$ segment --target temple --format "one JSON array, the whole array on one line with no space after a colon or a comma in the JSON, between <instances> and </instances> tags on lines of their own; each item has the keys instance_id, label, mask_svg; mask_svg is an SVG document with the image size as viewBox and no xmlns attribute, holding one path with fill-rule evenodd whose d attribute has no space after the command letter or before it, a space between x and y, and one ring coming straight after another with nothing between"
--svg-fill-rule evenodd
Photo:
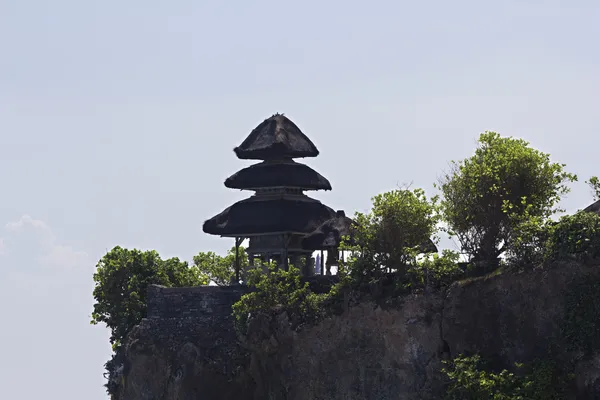
<instances>
[{"instance_id":1,"label":"temple","mask_svg":"<svg viewBox=\"0 0 600 400\"><path fill-rule=\"evenodd\" d=\"M328 250L328 267L336 262L341 236L346 235L352 220L344 216L344 211L336 211L303 193L312 190L331 190L331 184L327 179L305 164L294 161L294 158L315 157L320 153L311 140L290 120L282 114L275 114L258 125L234 152L239 159L258 160L262 161L237 172L224 181L227 188L255 191L254 195L232 205L217 215L204 222L203 229L205 233L235 238L236 249L244 239L250 239L247 251L251 267L257 258L265 262L275 260L287 270L289 263L299 267L305 276L313 274L312 253L316 250ZM236 262L236 282L240 279L239 262Z\"/></svg>"}]
</instances>

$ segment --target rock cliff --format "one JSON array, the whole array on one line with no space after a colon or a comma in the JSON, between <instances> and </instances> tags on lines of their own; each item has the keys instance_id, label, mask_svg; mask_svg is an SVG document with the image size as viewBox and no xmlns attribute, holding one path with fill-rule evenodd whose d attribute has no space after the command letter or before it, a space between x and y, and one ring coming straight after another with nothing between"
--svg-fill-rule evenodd
<instances>
[{"instance_id":1,"label":"rock cliff","mask_svg":"<svg viewBox=\"0 0 600 400\"><path fill-rule=\"evenodd\" d=\"M350 308L341 315L328 318L317 325L297 331L292 330L286 314L275 310L272 315L254 319L244 337L235 336L229 306L243 292L201 288L192 295L179 289L163 289L153 286L148 317L130 334L119 400L271 399L275 400L432 399L441 399L445 383L440 372L441 360L463 353L478 353L502 366L549 357L559 362L575 364L576 385L569 389L574 398L600 398L600 352L596 353L596 340L600 340L600 323L593 317L600 314L600 268L566 265L542 271L484 277L456 283L446 291L405 297L397 307L383 309L371 302L365 302ZM175 304L184 304L187 311L171 306L175 297Z\"/></svg>"}]
</instances>

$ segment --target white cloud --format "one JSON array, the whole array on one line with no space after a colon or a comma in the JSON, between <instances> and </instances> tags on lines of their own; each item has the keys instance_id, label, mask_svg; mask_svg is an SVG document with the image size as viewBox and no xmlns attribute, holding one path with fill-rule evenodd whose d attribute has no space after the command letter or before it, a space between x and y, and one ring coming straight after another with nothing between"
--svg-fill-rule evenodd
<instances>
[{"instance_id":1,"label":"white cloud","mask_svg":"<svg viewBox=\"0 0 600 400\"><path fill-rule=\"evenodd\" d=\"M10 329L0 329L0 342L11 344L3 349L3 364L0 368L0 382L3 388L3 398L34 399L44 397L44 393L62 393L64 399L107 399L103 386L103 366L111 354L108 337L109 331L100 326L89 325L93 304L92 292L94 264L88 254L59 240L50 227L43 221L25 215L18 220L0 225L0 311L3 325ZM23 376L32 377L38 385L8 384L21 381ZM64 380L64 371L69 371L70 379ZM33 364L29 360L37 360Z\"/></svg>"},{"instance_id":2,"label":"white cloud","mask_svg":"<svg viewBox=\"0 0 600 400\"><path fill-rule=\"evenodd\" d=\"M50 228L44 221L35 219L25 214L18 221L10 222L6 224L0 238L0 269L5 269L19 275L35 275L43 278L45 274L53 274L60 270L87 269L92 265L88 254L61 243L60 244Z\"/></svg>"}]
</instances>

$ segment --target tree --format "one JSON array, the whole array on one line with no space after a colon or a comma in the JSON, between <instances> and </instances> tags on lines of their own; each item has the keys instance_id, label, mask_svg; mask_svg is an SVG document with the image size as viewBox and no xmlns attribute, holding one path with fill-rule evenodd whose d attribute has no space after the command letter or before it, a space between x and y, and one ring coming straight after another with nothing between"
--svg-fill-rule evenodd
<instances>
[{"instance_id":1,"label":"tree","mask_svg":"<svg viewBox=\"0 0 600 400\"><path fill-rule=\"evenodd\" d=\"M441 179L439 183L443 196L441 203L442 214L452 234L457 236L463 250L471 256L472 260L484 265L493 264L497 257L510 248L513 243L515 230L521 225L536 217L541 221L558 211L555 207L561 197L570 190L565 183L578 180L576 176L564 171L564 164L551 163L549 155L530 147L528 142L510 137L502 137L494 132L486 132L480 135L479 144L474 155L460 162L452 162L452 170Z\"/></svg>"},{"instance_id":2,"label":"tree","mask_svg":"<svg viewBox=\"0 0 600 400\"><path fill-rule=\"evenodd\" d=\"M189 268L187 262L181 261L177 258L162 260L156 251L129 250L116 246L98 261L96 272L93 276L95 283L93 295L96 302L93 307L91 324L97 324L103 321L111 331L110 342L115 353L106 366L110 376L114 370L122 361L122 345L127 335L146 315L146 293L148 285L157 284L169 287L195 286L207 283L207 277L200 274L196 268ZM107 385L110 393L112 387Z\"/></svg>"},{"instance_id":3,"label":"tree","mask_svg":"<svg viewBox=\"0 0 600 400\"><path fill-rule=\"evenodd\" d=\"M232 247L224 257L217 255L213 252L201 252L194 256L193 259L194 266L198 269L199 272L205 275L216 284L220 286L229 285L232 279L235 275L235 251L235 247ZM248 257L243 246L238 246L238 254L240 266L240 270L242 270L248 266Z\"/></svg>"},{"instance_id":4,"label":"tree","mask_svg":"<svg viewBox=\"0 0 600 400\"><path fill-rule=\"evenodd\" d=\"M413 260L419 246L428 243L435 232L438 219L436 208L436 198L429 200L422 189L409 190L405 189L398 189L378 195L372 198L373 204L371 211L366 214L356 213L355 220L357 224L354 240L360 252L362 261L361 265L377 270L392 270L403 271L406 264Z\"/></svg>"},{"instance_id":5,"label":"tree","mask_svg":"<svg viewBox=\"0 0 600 400\"><path fill-rule=\"evenodd\" d=\"M600 181L598 177L596 176L592 176L586 183L589 185L592 190L594 201L599 200L600 200Z\"/></svg>"}]
</instances>

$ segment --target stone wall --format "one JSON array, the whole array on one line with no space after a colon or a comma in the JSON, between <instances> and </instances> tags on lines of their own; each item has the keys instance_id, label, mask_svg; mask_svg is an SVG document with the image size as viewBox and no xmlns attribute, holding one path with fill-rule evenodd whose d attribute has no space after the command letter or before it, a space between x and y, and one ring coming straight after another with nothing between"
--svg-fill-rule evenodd
<instances>
[{"instance_id":1,"label":"stone wall","mask_svg":"<svg viewBox=\"0 0 600 400\"><path fill-rule=\"evenodd\" d=\"M232 305L247 291L243 288L238 286L228 286L224 287L214 286L206 286L175 288L168 288L157 285L150 285L148 289L147 300L147 318L203 318L210 315L221 316L225 318L231 314L232 310Z\"/></svg>"},{"instance_id":2,"label":"stone wall","mask_svg":"<svg viewBox=\"0 0 600 400\"><path fill-rule=\"evenodd\" d=\"M126 363L124 373L124 385L115 399L130 400L197 399L239 398L244 393L239 391L248 385L235 382L240 379L239 369L243 369L248 359L245 350L240 347L235 333L232 306L245 292L244 288L210 286L179 288L168 288L152 284L148 289L147 299L148 315L129 334L126 349Z\"/></svg>"}]
</instances>

